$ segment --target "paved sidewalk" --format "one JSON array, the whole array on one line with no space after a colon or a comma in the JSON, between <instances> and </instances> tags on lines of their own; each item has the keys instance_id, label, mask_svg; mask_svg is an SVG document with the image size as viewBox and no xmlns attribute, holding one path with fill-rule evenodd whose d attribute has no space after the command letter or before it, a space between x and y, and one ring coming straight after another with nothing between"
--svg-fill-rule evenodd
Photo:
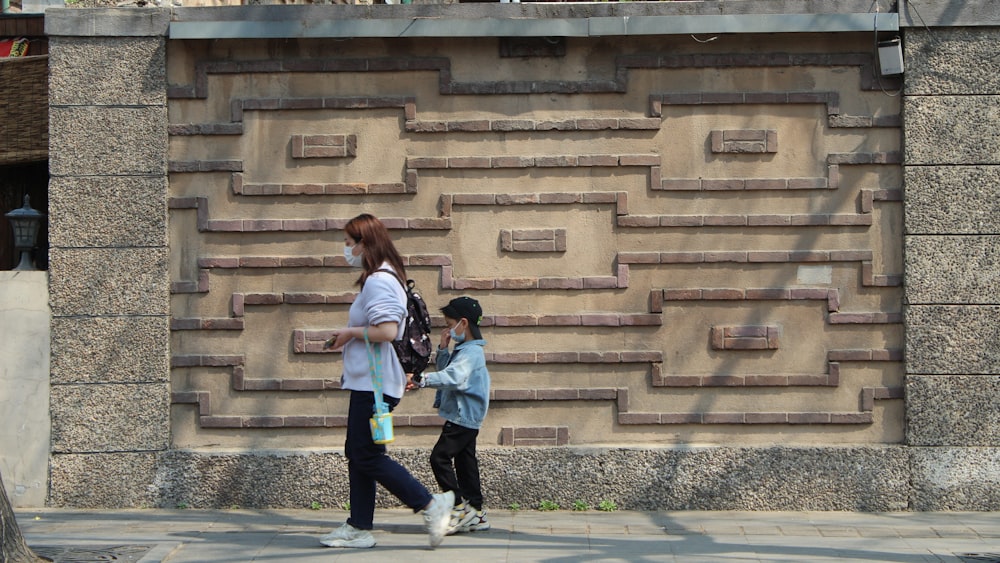
<instances>
[{"instance_id":1,"label":"paved sidewalk","mask_svg":"<svg viewBox=\"0 0 1000 563\"><path fill-rule=\"evenodd\" d=\"M1000 512L982 513L707 512L699 511L635 512L489 511L492 530L448 537L436 551L429 548L421 517L403 509L376 510L375 549L351 550L321 547L317 538L343 522L347 514L339 510L100 510L18 509L18 523L29 544L59 561L102 561L190 563L221 562L415 562L419 561L540 562L620 561L625 562L848 562L1000 562Z\"/></svg>"}]
</instances>

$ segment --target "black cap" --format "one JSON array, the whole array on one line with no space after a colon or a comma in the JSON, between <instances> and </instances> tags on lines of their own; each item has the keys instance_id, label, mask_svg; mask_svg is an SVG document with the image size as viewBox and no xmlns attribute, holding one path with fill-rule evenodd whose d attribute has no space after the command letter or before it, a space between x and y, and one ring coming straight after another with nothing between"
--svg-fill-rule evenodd
<instances>
[{"instance_id":1,"label":"black cap","mask_svg":"<svg viewBox=\"0 0 1000 563\"><path fill-rule=\"evenodd\" d=\"M441 308L441 312L446 316L453 319L458 320L464 319L468 320L472 339L482 339L479 327L484 313L478 301L470 297L462 296L451 300L446 306Z\"/></svg>"}]
</instances>

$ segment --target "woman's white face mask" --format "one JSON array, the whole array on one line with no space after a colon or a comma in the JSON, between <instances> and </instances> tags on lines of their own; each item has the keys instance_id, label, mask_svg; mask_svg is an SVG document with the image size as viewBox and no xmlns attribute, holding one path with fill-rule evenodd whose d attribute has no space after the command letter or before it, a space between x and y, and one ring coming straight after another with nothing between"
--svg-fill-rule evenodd
<instances>
[{"instance_id":1,"label":"woman's white face mask","mask_svg":"<svg viewBox=\"0 0 1000 563\"><path fill-rule=\"evenodd\" d=\"M357 245L350 246L346 245L344 247L344 257L348 264L353 267L361 267L363 264L363 255L359 252L356 256L353 251ZM361 251L360 247L359 251Z\"/></svg>"}]
</instances>

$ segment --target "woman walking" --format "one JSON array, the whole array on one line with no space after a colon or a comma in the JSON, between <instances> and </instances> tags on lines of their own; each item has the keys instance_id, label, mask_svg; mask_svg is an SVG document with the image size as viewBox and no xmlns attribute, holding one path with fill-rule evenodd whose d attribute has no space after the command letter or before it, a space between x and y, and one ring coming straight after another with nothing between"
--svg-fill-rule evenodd
<instances>
[{"instance_id":1,"label":"woman walking","mask_svg":"<svg viewBox=\"0 0 1000 563\"><path fill-rule=\"evenodd\" d=\"M386 447L373 441L369 420L373 416L375 403L366 339L375 347L380 348L381 364L383 400L393 409L405 392L406 377L390 342L401 337L406 316L406 295L400 280L407 279L402 259L382 222L370 214L362 214L350 220L345 227L344 258L353 267L360 267L362 272L356 283L361 290L350 308L347 328L336 329L326 346L343 352L343 371L341 387L351 391L344 456L348 459L350 497L350 516L344 525L319 539L327 547L366 548L376 545L372 533L376 493L376 485L380 484L415 512L422 512L427 527L431 548L439 545L448 529L454 497L452 492L433 495L402 466L387 455Z\"/></svg>"}]
</instances>

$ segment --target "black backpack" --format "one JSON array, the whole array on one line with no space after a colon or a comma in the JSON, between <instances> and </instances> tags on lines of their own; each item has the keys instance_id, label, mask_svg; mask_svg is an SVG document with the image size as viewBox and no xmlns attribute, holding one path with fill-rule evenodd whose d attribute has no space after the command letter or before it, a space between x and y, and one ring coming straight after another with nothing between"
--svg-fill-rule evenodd
<instances>
[{"instance_id":1,"label":"black backpack","mask_svg":"<svg viewBox=\"0 0 1000 563\"><path fill-rule=\"evenodd\" d=\"M415 287L414 280L408 280L404 283L400 276L391 270L385 269L379 269L393 275L403 285L407 298L407 314L402 338L392 342L394 348L405 373L411 373L415 376L419 376L426 368L429 362L433 347L430 337L431 327L430 317L426 304Z\"/></svg>"}]
</instances>

